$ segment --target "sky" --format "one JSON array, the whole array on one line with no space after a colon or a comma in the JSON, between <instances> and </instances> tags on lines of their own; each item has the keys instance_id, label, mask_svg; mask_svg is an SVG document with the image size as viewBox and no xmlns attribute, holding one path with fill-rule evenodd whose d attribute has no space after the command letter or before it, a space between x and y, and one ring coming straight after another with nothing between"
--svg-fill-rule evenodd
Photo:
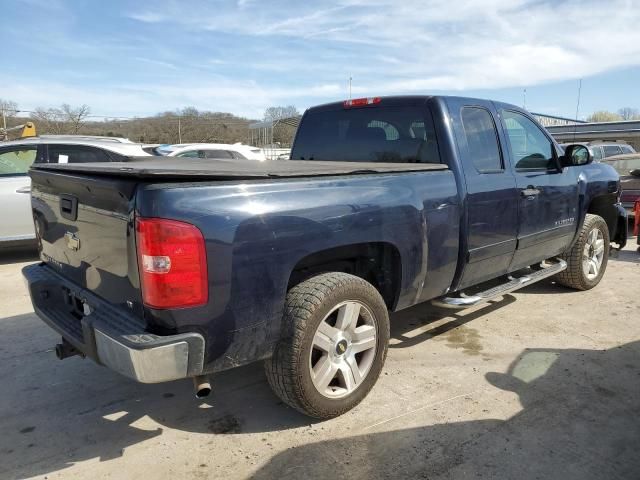
<instances>
[{"instance_id":1,"label":"sky","mask_svg":"<svg viewBox=\"0 0 640 480\"><path fill-rule=\"evenodd\" d=\"M394 0L286 1L244 0L198 1L0 0L0 98L16 101L22 110L53 106L89 104L94 115L119 116L143 116L190 106L203 110L221 111L258 119L269 105L294 105L301 111L310 106L349 98L349 78L352 77L352 97L405 94L440 94L482 97L523 105L531 111L574 118L578 101L578 81L582 79L578 117L583 118L597 109L615 110L626 106L640 108L640 0Z\"/></svg>"}]
</instances>

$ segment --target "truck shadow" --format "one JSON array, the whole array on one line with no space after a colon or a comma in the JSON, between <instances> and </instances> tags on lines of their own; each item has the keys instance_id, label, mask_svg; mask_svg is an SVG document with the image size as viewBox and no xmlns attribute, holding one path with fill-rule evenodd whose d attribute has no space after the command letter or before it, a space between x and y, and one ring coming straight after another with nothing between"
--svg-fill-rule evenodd
<instances>
[{"instance_id":1,"label":"truck shadow","mask_svg":"<svg viewBox=\"0 0 640 480\"><path fill-rule=\"evenodd\" d=\"M525 479L558 478L567 479L637 478L640 471L640 389L640 341L607 350L543 349L525 350L512 364L507 373L487 373L486 379L494 388L516 393L523 407L520 412L506 420L498 419L500 406L484 400L486 419L473 421L426 425L415 428L372 433L302 445L279 453L252 477L260 479L326 478L374 479L381 478L512 478ZM460 399L470 404L475 398ZM417 423L415 418L406 417L412 424Z\"/></svg>"},{"instance_id":2,"label":"truck shadow","mask_svg":"<svg viewBox=\"0 0 640 480\"><path fill-rule=\"evenodd\" d=\"M634 249L635 250L631 250L626 249L618 252L616 256L610 256L609 259L610 262L626 262L640 264L640 253Z\"/></svg>"},{"instance_id":3,"label":"truck shadow","mask_svg":"<svg viewBox=\"0 0 640 480\"><path fill-rule=\"evenodd\" d=\"M98 458L102 462L121 457L129 447L164 434L166 429L207 434L223 444L227 435L280 432L315 422L282 404L270 391L259 363L216 375L212 399L202 402L194 400L189 381L143 386L77 357L59 363L50 349L58 339L32 313L0 319L3 334L0 343L0 380L4 388L0 400L0 477L23 478L62 470L78 462ZM567 350L542 351L556 360L539 379L529 381L524 377L548 364L521 360L543 354L526 350L506 375L487 376L487 380L498 388L517 392L526 410L508 421L488 420L432 426L398 432L380 433L304 446L276 455L258 475L262 478L298 478L304 465L304 474L313 477L326 472L328 457L339 460L336 472L345 475L349 465L366 465L350 474L350 478L370 478L394 472L401 462L413 472L436 472L471 462L472 468L487 469L487 465L500 466L504 448L519 462L550 455L606 470L626 463L628 448L637 451L640 435L639 389L640 342L609 351ZM427 335L401 339L404 332L452 314L418 306L393 316L393 338L400 338L402 347L425 341L504 305L502 301L448 322ZM618 453L611 450L601 433L609 435ZM493 455L484 461L485 445ZM515 478L515 472L507 472L502 478ZM177 448L173 455L188 454ZM546 472L543 461L537 467Z\"/></svg>"},{"instance_id":4,"label":"truck shadow","mask_svg":"<svg viewBox=\"0 0 640 480\"><path fill-rule=\"evenodd\" d=\"M39 256L37 250L34 248L21 247L19 248L6 248L0 249L0 265L8 265L18 263L31 262L35 262L39 261Z\"/></svg>"},{"instance_id":5,"label":"truck shadow","mask_svg":"<svg viewBox=\"0 0 640 480\"><path fill-rule=\"evenodd\" d=\"M462 314L458 311L434 307L427 303L420 304L406 309L391 315L391 329L390 333L392 341L388 347L394 349L411 347L433 338L447 333L455 329L516 301L512 295L505 295L501 300L490 302L472 311ZM446 322L433 326L433 324L448 318ZM420 332L409 337L407 334L416 332Z\"/></svg>"}]
</instances>

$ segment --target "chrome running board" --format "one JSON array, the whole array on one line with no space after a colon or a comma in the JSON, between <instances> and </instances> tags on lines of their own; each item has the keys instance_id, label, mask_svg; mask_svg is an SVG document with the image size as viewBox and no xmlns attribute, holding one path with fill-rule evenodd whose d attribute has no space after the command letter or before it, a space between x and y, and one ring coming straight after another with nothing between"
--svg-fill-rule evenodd
<instances>
[{"instance_id":1,"label":"chrome running board","mask_svg":"<svg viewBox=\"0 0 640 480\"><path fill-rule=\"evenodd\" d=\"M451 309L463 309L479 305L491 300L559 273L567 268L567 264L564 260L556 258L554 263L548 260L540 264L540 269L517 278L509 275L507 282L487 290L478 293L474 295L468 296L461 292L460 296L452 297L440 297L431 301L432 304L439 307Z\"/></svg>"}]
</instances>

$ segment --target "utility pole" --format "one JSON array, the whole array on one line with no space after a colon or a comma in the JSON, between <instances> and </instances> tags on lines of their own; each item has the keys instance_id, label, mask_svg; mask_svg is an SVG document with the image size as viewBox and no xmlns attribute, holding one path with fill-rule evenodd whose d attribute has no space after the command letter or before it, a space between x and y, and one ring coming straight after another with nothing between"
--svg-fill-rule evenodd
<instances>
[{"instance_id":1,"label":"utility pole","mask_svg":"<svg viewBox=\"0 0 640 480\"><path fill-rule=\"evenodd\" d=\"M523 91L523 109L527 110L526 109L526 88L524 88Z\"/></svg>"},{"instance_id":2,"label":"utility pole","mask_svg":"<svg viewBox=\"0 0 640 480\"><path fill-rule=\"evenodd\" d=\"M577 102L575 120L577 121L578 119L580 102L581 98L581 89L582 79L579 79L578 89Z\"/></svg>"},{"instance_id":3,"label":"utility pole","mask_svg":"<svg viewBox=\"0 0 640 480\"><path fill-rule=\"evenodd\" d=\"M181 136L181 116L178 116L178 135L179 139L178 143L180 144L182 143Z\"/></svg>"},{"instance_id":4,"label":"utility pole","mask_svg":"<svg viewBox=\"0 0 640 480\"><path fill-rule=\"evenodd\" d=\"M352 76L350 76L349 79L349 100L351 100L352 96Z\"/></svg>"},{"instance_id":5,"label":"utility pole","mask_svg":"<svg viewBox=\"0 0 640 480\"><path fill-rule=\"evenodd\" d=\"M4 104L2 107L2 115L3 127L1 132L0 133L0 141L4 141L8 140L8 135L6 129L7 129L6 122L6 118Z\"/></svg>"},{"instance_id":6,"label":"utility pole","mask_svg":"<svg viewBox=\"0 0 640 480\"><path fill-rule=\"evenodd\" d=\"M576 121L574 124L573 141L575 142L577 130L577 125L581 95L581 89L582 79L579 79L578 90L577 100L576 111L575 119Z\"/></svg>"}]
</instances>

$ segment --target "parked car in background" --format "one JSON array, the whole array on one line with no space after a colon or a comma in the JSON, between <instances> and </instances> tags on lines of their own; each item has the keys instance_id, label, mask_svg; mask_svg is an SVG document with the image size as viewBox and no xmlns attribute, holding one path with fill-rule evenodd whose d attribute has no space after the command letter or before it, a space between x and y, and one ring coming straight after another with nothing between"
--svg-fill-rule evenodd
<instances>
[{"instance_id":1,"label":"parked car in background","mask_svg":"<svg viewBox=\"0 0 640 480\"><path fill-rule=\"evenodd\" d=\"M610 157L619 155L636 153L635 149L630 145L624 142L615 142L594 141L590 142L578 142L579 144L587 147L590 151L595 161L598 162ZM567 143L559 145L564 149L564 147L570 145Z\"/></svg>"},{"instance_id":2,"label":"parked car in background","mask_svg":"<svg viewBox=\"0 0 640 480\"><path fill-rule=\"evenodd\" d=\"M601 161L611 166L617 171L620 176L622 193L621 198L622 205L627 211L630 217L634 217L634 204L640 197L640 154L631 154L612 156Z\"/></svg>"},{"instance_id":3,"label":"parked car in background","mask_svg":"<svg viewBox=\"0 0 640 480\"><path fill-rule=\"evenodd\" d=\"M30 179L27 173L33 163L76 163L122 161L128 156L146 156L150 155L140 145L123 138L52 135L44 135L39 137L32 137L0 143L0 204L4 212L0 226L0 248L27 245L35 240L34 228L29 195L30 191Z\"/></svg>"},{"instance_id":4,"label":"parked car in background","mask_svg":"<svg viewBox=\"0 0 640 480\"><path fill-rule=\"evenodd\" d=\"M233 144L199 143L185 144L163 145L155 148L155 152L161 155L169 156L193 158L230 159L244 159L260 161L265 161L266 157L263 151L259 148L239 143Z\"/></svg>"}]
</instances>

